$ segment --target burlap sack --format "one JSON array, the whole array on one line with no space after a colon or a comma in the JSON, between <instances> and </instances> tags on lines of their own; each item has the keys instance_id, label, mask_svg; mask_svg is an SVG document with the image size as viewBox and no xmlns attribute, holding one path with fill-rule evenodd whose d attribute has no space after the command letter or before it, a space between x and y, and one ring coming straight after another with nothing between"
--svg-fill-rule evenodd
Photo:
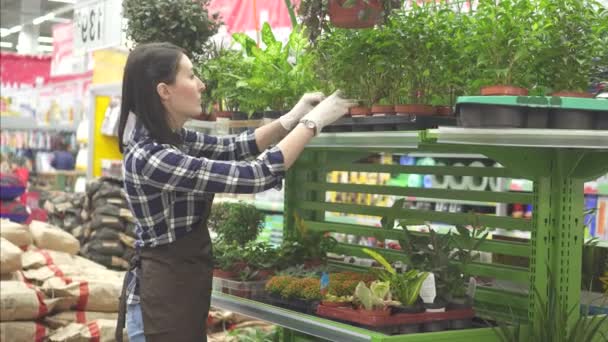
<instances>
[{"instance_id":1,"label":"burlap sack","mask_svg":"<svg viewBox=\"0 0 608 342\"><path fill-rule=\"evenodd\" d=\"M52 330L48 327L40 323L29 321L22 322L0 322L0 341L13 342L42 342L46 341Z\"/></svg>"},{"instance_id":2,"label":"burlap sack","mask_svg":"<svg viewBox=\"0 0 608 342\"><path fill-rule=\"evenodd\" d=\"M27 282L27 280L24 276L22 271L16 271L14 272L0 275L0 281L14 281Z\"/></svg>"},{"instance_id":3,"label":"burlap sack","mask_svg":"<svg viewBox=\"0 0 608 342\"><path fill-rule=\"evenodd\" d=\"M98 268L84 268L78 265L57 265L53 264L51 265L45 266L35 269L24 270L23 273L26 279L30 281L43 282L53 277L65 278L67 281L72 280L102 279L106 278L110 279L121 278L124 274L124 272L120 272Z\"/></svg>"},{"instance_id":4,"label":"burlap sack","mask_svg":"<svg viewBox=\"0 0 608 342\"><path fill-rule=\"evenodd\" d=\"M0 321L29 320L34 320L43 317L53 310L58 301L57 299L46 299L43 293L34 287L23 282L15 281L2 281L0 284Z\"/></svg>"},{"instance_id":5,"label":"burlap sack","mask_svg":"<svg viewBox=\"0 0 608 342\"><path fill-rule=\"evenodd\" d=\"M1 237L0 238L0 274L7 274L22 269L21 258L22 250L6 239Z\"/></svg>"},{"instance_id":6,"label":"burlap sack","mask_svg":"<svg viewBox=\"0 0 608 342\"><path fill-rule=\"evenodd\" d=\"M101 312L89 311L65 311L54 315L45 317L44 322L45 324L54 329L66 326L72 323L86 324L87 323L98 319L117 320L118 318L118 313Z\"/></svg>"},{"instance_id":7,"label":"burlap sack","mask_svg":"<svg viewBox=\"0 0 608 342\"><path fill-rule=\"evenodd\" d=\"M78 240L70 234L56 227L43 222L33 220L30 226L30 230L34 239L35 244L39 247L42 248L60 251L75 255L80 249L80 244Z\"/></svg>"},{"instance_id":8,"label":"burlap sack","mask_svg":"<svg viewBox=\"0 0 608 342\"><path fill-rule=\"evenodd\" d=\"M92 231L90 238L90 240L99 240L112 241L116 241L120 239L120 232L114 229L103 227L102 228Z\"/></svg>"},{"instance_id":9,"label":"burlap sack","mask_svg":"<svg viewBox=\"0 0 608 342\"><path fill-rule=\"evenodd\" d=\"M71 323L65 327L58 329L50 336L49 341L54 342L88 342L92 341L107 342L111 342L115 341L114 336L117 322L113 320L98 319L98 320L91 321L86 324ZM127 337L126 333L123 334L126 342Z\"/></svg>"},{"instance_id":10,"label":"burlap sack","mask_svg":"<svg viewBox=\"0 0 608 342\"><path fill-rule=\"evenodd\" d=\"M129 262L122 257L114 256L110 256L92 252L83 253L87 258L103 265L109 268L126 270L129 266Z\"/></svg>"},{"instance_id":11,"label":"burlap sack","mask_svg":"<svg viewBox=\"0 0 608 342\"><path fill-rule=\"evenodd\" d=\"M82 257L62 252L37 248L30 248L22 254L21 261L24 269L38 268L51 265L72 265L83 268L106 269L106 267L102 265Z\"/></svg>"},{"instance_id":12,"label":"burlap sack","mask_svg":"<svg viewBox=\"0 0 608 342\"><path fill-rule=\"evenodd\" d=\"M120 217L120 211L121 207L110 204L106 204L106 205L94 207L93 213L94 217L96 215L102 215L116 217Z\"/></svg>"},{"instance_id":13,"label":"burlap sack","mask_svg":"<svg viewBox=\"0 0 608 342\"><path fill-rule=\"evenodd\" d=\"M115 278L83 280L75 280L67 281L61 278L55 277L45 281L41 289L49 298L62 298L57 308L60 310L67 310L71 309L83 311L118 312L119 304L119 299L122 288L122 279Z\"/></svg>"},{"instance_id":14,"label":"burlap sack","mask_svg":"<svg viewBox=\"0 0 608 342\"><path fill-rule=\"evenodd\" d=\"M26 246L31 245L33 241L32 236L27 226L22 225L11 221L10 220L0 219L0 236L8 240L18 247Z\"/></svg>"}]
</instances>

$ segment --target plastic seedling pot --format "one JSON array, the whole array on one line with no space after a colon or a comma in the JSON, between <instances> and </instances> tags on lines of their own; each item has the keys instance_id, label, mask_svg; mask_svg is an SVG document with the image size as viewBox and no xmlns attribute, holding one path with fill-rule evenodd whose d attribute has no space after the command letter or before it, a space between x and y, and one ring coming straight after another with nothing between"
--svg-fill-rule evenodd
<instances>
[{"instance_id":1,"label":"plastic seedling pot","mask_svg":"<svg viewBox=\"0 0 608 342\"><path fill-rule=\"evenodd\" d=\"M595 118L595 112L591 111L580 110L572 109L554 109L551 111L550 124L550 128L565 129L581 129L585 130L594 128Z\"/></svg>"},{"instance_id":2,"label":"plastic seedling pot","mask_svg":"<svg viewBox=\"0 0 608 342\"><path fill-rule=\"evenodd\" d=\"M526 128L549 128L549 108L537 108L531 107L527 109L527 119Z\"/></svg>"}]
</instances>

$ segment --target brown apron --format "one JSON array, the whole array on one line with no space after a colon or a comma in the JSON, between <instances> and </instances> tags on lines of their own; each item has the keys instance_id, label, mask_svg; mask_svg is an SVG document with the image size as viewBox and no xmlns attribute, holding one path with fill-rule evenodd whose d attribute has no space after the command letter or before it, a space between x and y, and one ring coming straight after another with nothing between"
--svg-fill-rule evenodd
<instances>
[{"instance_id":1,"label":"brown apron","mask_svg":"<svg viewBox=\"0 0 608 342\"><path fill-rule=\"evenodd\" d=\"M211 242L206 224L211 202L209 200L206 212L203 218L203 223L184 236L171 243L153 248L142 248L139 254L139 291L146 342L166 341L177 342L197 342L206 341L206 324L210 305L213 271L213 262ZM125 288L124 284L117 334L124 328L124 317L126 313Z\"/></svg>"}]
</instances>

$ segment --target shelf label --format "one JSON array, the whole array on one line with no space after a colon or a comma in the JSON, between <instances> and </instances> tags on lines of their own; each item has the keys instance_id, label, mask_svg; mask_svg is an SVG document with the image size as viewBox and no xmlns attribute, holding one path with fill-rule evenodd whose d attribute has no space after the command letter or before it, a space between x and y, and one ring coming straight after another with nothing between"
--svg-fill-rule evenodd
<instances>
[{"instance_id":1,"label":"shelf label","mask_svg":"<svg viewBox=\"0 0 608 342\"><path fill-rule=\"evenodd\" d=\"M74 48L78 50L91 51L97 49L118 46L122 43L122 9L120 0L100 0L96 2L89 2L80 7L75 8L74 13Z\"/></svg>"}]
</instances>

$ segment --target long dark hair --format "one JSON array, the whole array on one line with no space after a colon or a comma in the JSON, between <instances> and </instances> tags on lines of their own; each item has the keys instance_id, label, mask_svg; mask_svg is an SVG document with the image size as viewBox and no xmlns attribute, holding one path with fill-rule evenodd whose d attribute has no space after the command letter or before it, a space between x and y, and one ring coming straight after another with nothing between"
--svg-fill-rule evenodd
<instances>
[{"instance_id":1,"label":"long dark hair","mask_svg":"<svg viewBox=\"0 0 608 342\"><path fill-rule=\"evenodd\" d=\"M181 143L181 137L170 128L168 115L157 91L157 84L162 83L171 84L175 82L179 61L185 53L182 49L170 43L149 43L139 45L130 53L127 59L124 71L122 89L121 110L118 133L120 153L124 151L123 137L130 111L134 113L137 119L148 131L151 137L160 143L177 145Z\"/></svg>"}]
</instances>

